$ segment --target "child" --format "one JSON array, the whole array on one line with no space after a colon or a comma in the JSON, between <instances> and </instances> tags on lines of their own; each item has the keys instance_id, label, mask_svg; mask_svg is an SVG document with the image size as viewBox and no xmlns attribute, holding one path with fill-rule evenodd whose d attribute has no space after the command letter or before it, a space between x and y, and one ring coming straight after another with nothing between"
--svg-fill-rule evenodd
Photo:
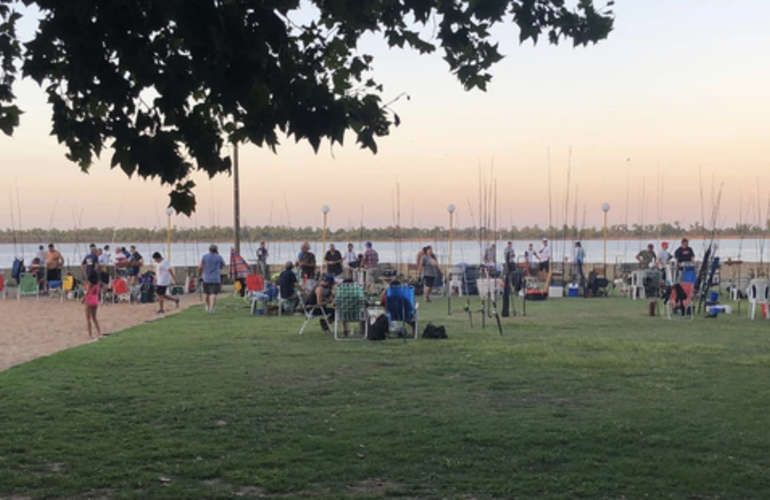
<instances>
[{"instance_id":1,"label":"child","mask_svg":"<svg viewBox=\"0 0 770 500\"><path fill-rule=\"evenodd\" d=\"M90 285L87 292L82 301L85 305L85 312L87 320L87 326L89 338L94 338L92 334L92 321L95 324L98 338L102 336L99 323L97 319L97 312L99 301L100 288L98 275L94 272L91 272L88 277L88 281Z\"/></svg>"}]
</instances>

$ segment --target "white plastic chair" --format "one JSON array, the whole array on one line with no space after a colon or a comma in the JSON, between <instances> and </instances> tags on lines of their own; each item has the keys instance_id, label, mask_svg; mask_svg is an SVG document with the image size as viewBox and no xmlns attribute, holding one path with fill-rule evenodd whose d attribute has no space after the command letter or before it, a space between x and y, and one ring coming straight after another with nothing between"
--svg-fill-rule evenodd
<instances>
[{"instance_id":1,"label":"white plastic chair","mask_svg":"<svg viewBox=\"0 0 770 500\"><path fill-rule=\"evenodd\" d=\"M751 280L747 289L747 294L749 302L749 318L753 320L755 317L756 310L758 305L761 307L763 303L766 308L770 307L770 280L763 278Z\"/></svg>"},{"instance_id":2,"label":"white plastic chair","mask_svg":"<svg viewBox=\"0 0 770 500\"><path fill-rule=\"evenodd\" d=\"M463 297L464 274L464 270L460 268L451 268L449 272L449 286L448 295L454 295L456 290L459 297Z\"/></svg>"},{"instance_id":3,"label":"white plastic chair","mask_svg":"<svg viewBox=\"0 0 770 500\"><path fill-rule=\"evenodd\" d=\"M629 298L636 300L637 298L644 299L646 298L645 286L644 285L646 273L643 269L638 271L634 271L631 275L631 284L629 290Z\"/></svg>"}]
</instances>

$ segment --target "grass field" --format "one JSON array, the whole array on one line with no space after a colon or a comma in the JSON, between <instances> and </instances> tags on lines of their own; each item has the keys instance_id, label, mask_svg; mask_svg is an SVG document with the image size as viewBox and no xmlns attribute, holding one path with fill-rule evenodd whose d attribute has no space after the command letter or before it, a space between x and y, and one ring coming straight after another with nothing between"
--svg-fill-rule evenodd
<instances>
[{"instance_id":1,"label":"grass field","mask_svg":"<svg viewBox=\"0 0 770 500\"><path fill-rule=\"evenodd\" d=\"M120 335L0 372L0 498L114 498L191 499L256 497L281 498L636 499L758 499L770 497L770 321L752 321L737 315L679 323L646 316L646 302L620 299L568 299L529 304L528 317L505 319L506 335L501 338L494 327L470 329L464 313L447 316L445 302L423 305L421 320L447 326L448 341L333 342L314 322L303 337L298 336L301 318L250 317L242 301L228 299L213 317L198 308L126 331Z\"/></svg>"}]
</instances>

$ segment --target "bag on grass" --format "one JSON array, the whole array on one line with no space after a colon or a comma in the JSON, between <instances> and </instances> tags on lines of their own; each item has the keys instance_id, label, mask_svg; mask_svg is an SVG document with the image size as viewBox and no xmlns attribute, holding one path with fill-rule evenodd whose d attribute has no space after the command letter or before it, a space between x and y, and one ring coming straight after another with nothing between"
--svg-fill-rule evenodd
<instances>
[{"instance_id":1,"label":"bag on grass","mask_svg":"<svg viewBox=\"0 0 770 500\"><path fill-rule=\"evenodd\" d=\"M377 341L385 340L387 336L389 329L389 324L387 316L384 313L376 318L375 322L371 325L370 325L367 338L370 340Z\"/></svg>"},{"instance_id":2,"label":"bag on grass","mask_svg":"<svg viewBox=\"0 0 770 500\"><path fill-rule=\"evenodd\" d=\"M444 326L437 327L431 323L429 323L424 330L422 335L423 339L448 339Z\"/></svg>"}]
</instances>

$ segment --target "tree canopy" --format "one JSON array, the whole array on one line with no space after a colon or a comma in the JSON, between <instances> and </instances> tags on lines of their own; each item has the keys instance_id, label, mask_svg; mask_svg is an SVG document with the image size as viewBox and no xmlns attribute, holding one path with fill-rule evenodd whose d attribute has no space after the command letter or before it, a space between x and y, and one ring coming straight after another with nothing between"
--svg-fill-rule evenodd
<instances>
[{"instance_id":1,"label":"tree canopy","mask_svg":"<svg viewBox=\"0 0 770 500\"><path fill-rule=\"evenodd\" d=\"M42 17L34 37L23 45L15 31L22 14L14 10L15 0L0 0L0 130L10 136L19 125L21 110L15 103L13 83L20 74L44 86L52 112L52 133L67 149L67 157L86 172L107 147L112 150L111 164L131 176L156 179L171 187L170 204L188 216L196 206L190 174L198 169L212 176L232 169L225 144L247 142L276 151L281 136L309 142L316 151L324 139L342 146L346 131L352 131L359 146L377 153L377 140L401 122L383 98L383 88L373 76L374 57L357 49L363 35L377 32L392 47L407 47L424 54L440 50L452 73L467 90L484 90L491 79L490 68L504 57L489 36L493 25L508 22L518 27L520 42L544 39L553 44L569 39L576 47L606 39L613 26L612 0L600 8L591 0L576 0L571 8L565 0L291 0L21 0L24 5L39 8ZM435 24L434 33L425 36L423 27Z\"/></svg>"}]
</instances>

